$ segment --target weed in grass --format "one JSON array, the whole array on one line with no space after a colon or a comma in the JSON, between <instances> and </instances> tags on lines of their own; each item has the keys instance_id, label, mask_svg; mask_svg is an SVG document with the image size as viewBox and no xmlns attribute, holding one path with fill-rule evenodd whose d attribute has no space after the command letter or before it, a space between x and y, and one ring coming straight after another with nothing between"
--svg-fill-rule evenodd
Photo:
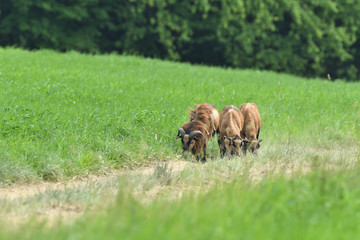
<instances>
[{"instance_id":1,"label":"weed in grass","mask_svg":"<svg viewBox=\"0 0 360 240\"><path fill-rule=\"evenodd\" d=\"M169 166L165 163L163 164L161 164L157 165L154 171L153 176L155 178L159 181L160 185L167 185L171 184L172 179L171 175L172 169L167 167Z\"/></svg>"}]
</instances>

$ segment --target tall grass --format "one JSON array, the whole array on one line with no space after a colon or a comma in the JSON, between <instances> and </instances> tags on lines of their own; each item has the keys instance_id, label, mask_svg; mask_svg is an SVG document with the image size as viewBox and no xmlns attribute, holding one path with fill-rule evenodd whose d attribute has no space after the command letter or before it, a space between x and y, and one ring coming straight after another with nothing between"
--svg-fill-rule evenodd
<instances>
[{"instance_id":1,"label":"tall grass","mask_svg":"<svg viewBox=\"0 0 360 240\"><path fill-rule=\"evenodd\" d=\"M61 224L57 227L49 229L37 224L31 224L23 227L21 231L3 231L4 239L70 239L247 239L251 240L264 239L359 239L360 209L360 190L357 184L360 180L359 167L349 171L326 171L320 167L316 167L311 173L304 177L282 178L278 179L266 178L259 184L255 185L246 180L236 180L232 183L221 187L216 187L205 194L193 195L191 192L178 201L171 201L160 199L145 205L134 200L126 189L126 185L120 185L121 191L115 204L110 207L106 213L90 212L73 225L68 226Z\"/></svg>"},{"instance_id":2,"label":"tall grass","mask_svg":"<svg viewBox=\"0 0 360 240\"><path fill-rule=\"evenodd\" d=\"M208 102L214 104L220 110L226 105L232 104L239 106L245 102L254 102L258 105L262 119L261 137L264 145L271 143L281 144L294 143L331 148L337 145L344 146L358 142L360 135L360 104L360 83L331 82L317 79L309 80L289 75L249 70L234 70L174 63L128 56L106 55L85 55L73 52L62 54L51 51L41 51L31 52L15 49L0 49L0 183L25 182L43 180L54 181L72 176L105 171L125 165L136 165L153 159L177 157L180 153L179 143L175 141L177 130L188 118L188 109L196 103ZM209 158L218 158L216 141L210 143Z\"/></svg>"}]
</instances>

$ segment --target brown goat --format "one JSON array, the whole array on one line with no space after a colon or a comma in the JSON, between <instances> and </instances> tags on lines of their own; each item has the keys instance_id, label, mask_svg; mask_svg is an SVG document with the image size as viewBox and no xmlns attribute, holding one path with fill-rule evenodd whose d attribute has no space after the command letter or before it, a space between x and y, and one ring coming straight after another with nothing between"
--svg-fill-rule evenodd
<instances>
[{"instance_id":1,"label":"brown goat","mask_svg":"<svg viewBox=\"0 0 360 240\"><path fill-rule=\"evenodd\" d=\"M206 103L202 103L204 104L196 104L195 106L195 110L191 109L190 109L189 113L190 117L190 121L198 120L205 124L207 127L209 137L212 138L214 135L216 131L217 133L219 126L219 114L217 109L214 105Z\"/></svg>"},{"instance_id":2,"label":"brown goat","mask_svg":"<svg viewBox=\"0 0 360 240\"><path fill-rule=\"evenodd\" d=\"M206 148L208 140L217 132L219 124L219 115L217 110L215 106L211 104L203 103L205 104L195 105L195 110L190 109L190 122L184 123L182 127L178 131L177 138L181 138L182 143L183 151L189 151L199 159L199 155L203 152L203 158L201 159L204 163L206 160Z\"/></svg>"},{"instance_id":3,"label":"brown goat","mask_svg":"<svg viewBox=\"0 0 360 240\"><path fill-rule=\"evenodd\" d=\"M245 155L247 150L250 146L252 153L256 154L258 149L260 148L260 143L262 139L259 140L259 136L261 125L261 120L259 112L257 107L256 104L252 103L246 103L242 105L240 110L244 117L244 126L241 132L240 131L241 136L244 140L243 139L243 144L242 148Z\"/></svg>"},{"instance_id":4,"label":"brown goat","mask_svg":"<svg viewBox=\"0 0 360 240\"><path fill-rule=\"evenodd\" d=\"M244 118L242 114L237 107L233 106L234 105L230 105L224 107L220 114L220 121L218 141L220 152L221 158L227 153L233 155L239 155L240 150L242 146L243 142L240 136L240 133L243 128L244 122Z\"/></svg>"}]
</instances>

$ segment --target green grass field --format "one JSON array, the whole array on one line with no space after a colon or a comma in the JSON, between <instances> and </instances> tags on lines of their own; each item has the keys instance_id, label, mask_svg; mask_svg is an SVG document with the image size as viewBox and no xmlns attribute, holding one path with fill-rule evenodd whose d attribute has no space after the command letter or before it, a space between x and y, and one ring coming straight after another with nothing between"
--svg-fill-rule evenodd
<instances>
[{"instance_id":1,"label":"green grass field","mask_svg":"<svg viewBox=\"0 0 360 240\"><path fill-rule=\"evenodd\" d=\"M33 52L0 48L0 186L8 186L47 181L66 181L74 177L110 173L117 169L132 168L162 160L182 159L190 163L191 156L182 156L180 142L175 140L178 128L187 120L189 108L204 101L214 104L220 112L224 106L232 104L238 106L246 102L256 102L263 120L260 136L263 140L258 157L249 156L230 160L220 160L216 141L210 142L208 149L208 163L192 165L176 173L160 167L150 176L121 177L116 188L120 189L115 201L98 212L89 206L85 214L73 224L60 224L52 229L36 221L24 225L21 230L2 231L3 239L97 239L101 238L120 239L210 239L355 239L359 237L360 209L359 167L360 119L360 83L307 79L272 72L228 69L182 64L130 56L106 55L85 55L74 52L63 54L45 50ZM70 204L95 201L100 194L98 190L87 193L69 191L65 193L56 193L51 197ZM24 204L54 205L47 193L41 197L26 198L21 201L0 200L0 208L14 211ZM139 189L150 189L158 185L167 189L162 194L145 204L133 197ZM185 193L179 200L171 198L180 188ZM0 223L0 229L6 229L6 224Z\"/></svg>"},{"instance_id":2,"label":"green grass field","mask_svg":"<svg viewBox=\"0 0 360 240\"><path fill-rule=\"evenodd\" d=\"M265 139L262 146L278 144L296 143L306 146L331 147L358 143L360 134L360 83L331 82L320 80L307 80L289 75L248 70L238 70L193 66L135 57L107 56L92 56L75 53L60 54L50 51L29 52L12 49L0 49L0 162L0 182L7 183L32 182L42 180L54 181L74 176L97 172L102 172L125 165L135 165L148 160L177 157L181 153L179 143L175 141L177 130L188 118L189 107L205 101L214 104L220 111L226 105L234 104L238 106L246 102L254 102L258 105L262 120L261 138ZM217 146L213 142L209 148L209 158L215 159L219 157Z\"/></svg>"}]
</instances>

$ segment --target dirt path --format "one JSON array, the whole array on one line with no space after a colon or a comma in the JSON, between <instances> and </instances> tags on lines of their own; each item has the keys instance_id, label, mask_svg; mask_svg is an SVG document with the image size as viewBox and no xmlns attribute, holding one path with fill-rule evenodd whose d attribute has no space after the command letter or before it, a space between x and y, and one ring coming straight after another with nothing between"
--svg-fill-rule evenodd
<instances>
[{"instance_id":1,"label":"dirt path","mask_svg":"<svg viewBox=\"0 0 360 240\"><path fill-rule=\"evenodd\" d=\"M60 182L44 182L36 184L15 186L14 187L0 188L0 199L9 199L9 200L28 197L46 192L47 191L62 191L69 188L76 187L103 182L115 179L121 176L128 175L132 175L136 174L147 175L154 173L155 169L160 164L166 164L168 168L174 172L178 172L183 170L184 168L192 163L187 161L177 160L171 160L164 162L158 162L149 166L136 169L132 170L122 170L114 171L109 174L105 175L96 175L92 174L80 180L71 180Z\"/></svg>"},{"instance_id":2,"label":"dirt path","mask_svg":"<svg viewBox=\"0 0 360 240\"><path fill-rule=\"evenodd\" d=\"M18 227L34 218L45 221L49 226L55 226L59 220L67 223L71 223L80 217L87 211L108 209L115 200L119 190L129 192L137 200L145 204L149 203L158 198L164 198L170 200L176 200L189 193L203 193L210 189L215 183L230 182L237 178L245 178L255 183L260 181L268 176L276 176L281 175L291 177L296 174L305 174L316 169L317 165L324 166L328 169L345 168L352 168L359 160L359 153L357 148L349 149L332 149L322 150L316 149L292 148L290 152L285 152L280 148L265 148L260 156L256 157L249 156L238 159L216 159L205 164L201 164L183 160L176 159L164 161L158 161L149 166L135 169L126 169L114 171L107 175L90 175L85 178L53 183L49 182L44 182L37 184L16 186L5 188L0 188L0 223L7 223L14 227Z\"/></svg>"},{"instance_id":3,"label":"dirt path","mask_svg":"<svg viewBox=\"0 0 360 240\"><path fill-rule=\"evenodd\" d=\"M195 164L188 161L177 160L175 159L164 162L160 161L149 166L131 170L122 170L114 171L107 175L90 175L83 179L63 181L54 183L50 182L44 182L37 184L15 186L6 188L0 188L0 222L16 228L21 226L34 217L41 221L45 221L48 226L55 226L58 220L70 224L83 215L87 209L103 209L109 206L116 197L119 187L119 178L127 179L136 183L130 183L133 188L145 180L139 180L137 184L137 179L153 178L152 176L157 170L157 168L166 168L174 174L179 173L188 166ZM141 189L144 191L134 190L134 194L147 201L160 188L155 184L146 189Z\"/></svg>"},{"instance_id":4,"label":"dirt path","mask_svg":"<svg viewBox=\"0 0 360 240\"><path fill-rule=\"evenodd\" d=\"M154 173L158 166L165 165L173 173L177 173L182 171L188 167L198 168L202 169L202 166L207 166L210 164L208 163L204 165L188 161L177 159L171 159L173 160L157 161L149 166L135 169L125 169L114 171L106 175L90 175L81 179L76 179L59 182L43 182L35 184L6 187L0 187L0 199L7 199L9 200L28 197L46 192L47 191L62 191L71 188L105 182L116 179L122 176L145 175L149 175ZM261 179L261 177L267 170L276 168L279 170L285 170L290 176L292 172L300 167L308 170L312 158L320 159L324 156L328 155L328 160L327 165L334 165L333 162L349 163L353 163L357 162L358 150L357 146L347 149L335 149L329 150L297 148L293 148L290 153L282 155L276 152L275 157L268 162L257 161L263 157L256 158L258 160L251 160L253 166L250 171L250 174L254 181ZM220 160L210 161L213 166L224 165L227 161ZM272 148L262 150L265 152L263 156L265 156L271 152ZM289 161L285 158L296 156L294 161ZM245 161L242 159L241 160L237 160L234 162L240 162ZM281 148L286 149L286 145ZM229 169L226 171L234 171Z\"/></svg>"}]
</instances>

